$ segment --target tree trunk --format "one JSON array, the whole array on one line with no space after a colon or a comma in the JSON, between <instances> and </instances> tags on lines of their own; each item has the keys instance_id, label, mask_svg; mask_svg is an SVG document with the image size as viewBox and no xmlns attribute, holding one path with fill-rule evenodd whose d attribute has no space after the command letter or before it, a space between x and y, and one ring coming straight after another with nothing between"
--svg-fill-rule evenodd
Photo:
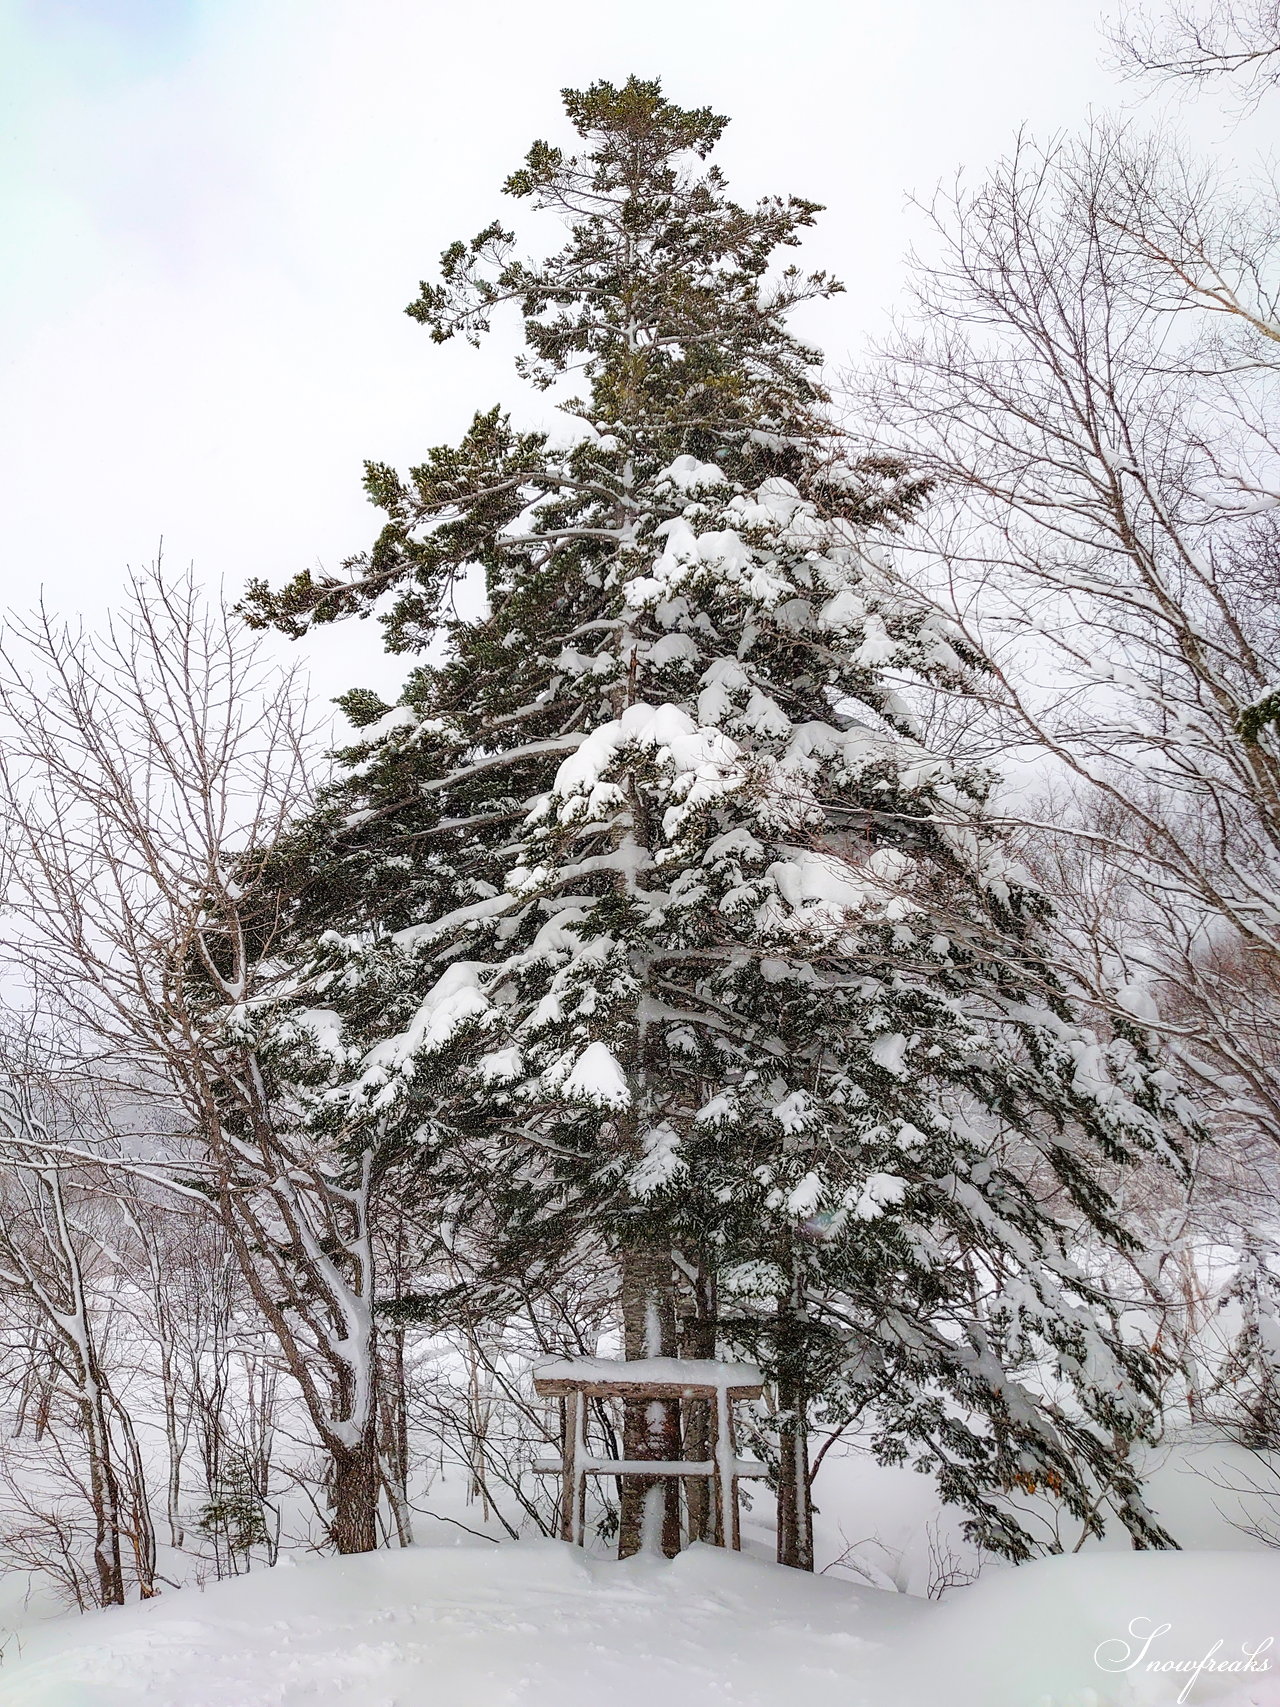
<instances>
[{"instance_id":1,"label":"tree trunk","mask_svg":"<svg viewBox=\"0 0 1280 1707\"><path fill-rule=\"evenodd\" d=\"M401 1546L412 1545L412 1519L407 1496L409 1458L408 1445L408 1423L404 1359L405 1329L397 1323L380 1334L379 1410L381 1421L381 1475Z\"/></svg>"},{"instance_id":2,"label":"tree trunk","mask_svg":"<svg viewBox=\"0 0 1280 1707\"><path fill-rule=\"evenodd\" d=\"M374 1430L370 1429L363 1440L354 1448L332 1446L330 1450L332 1469L332 1515L330 1534L338 1554L354 1554L376 1550L378 1545L377 1516L380 1483Z\"/></svg>"},{"instance_id":3,"label":"tree trunk","mask_svg":"<svg viewBox=\"0 0 1280 1707\"><path fill-rule=\"evenodd\" d=\"M701 1268L693 1290L693 1314L682 1323L681 1355L691 1359L715 1360L717 1350L717 1320L713 1279ZM710 1478L691 1478L684 1482L687 1514L687 1532L689 1541L715 1542L717 1517ZM704 1462L712 1457L712 1405L707 1399L699 1398L684 1402L683 1435L684 1458Z\"/></svg>"},{"instance_id":4,"label":"tree trunk","mask_svg":"<svg viewBox=\"0 0 1280 1707\"><path fill-rule=\"evenodd\" d=\"M118 1496L123 1501L126 1488L128 1497L128 1524L120 1530L130 1544L140 1595L144 1599L153 1597L157 1591L155 1581L157 1563L155 1531L151 1512L144 1460L129 1412L112 1397L112 1404L125 1444L125 1485L120 1488L117 1476Z\"/></svg>"},{"instance_id":5,"label":"tree trunk","mask_svg":"<svg viewBox=\"0 0 1280 1707\"><path fill-rule=\"evenodd\" d=\"M806 1403L803 1394L795 1388L780 1386L779 1397L783 1415L779 1426L780 1448L777 1500L777 1558L779 1563L807 1571L814 1570L814 1559Z\"/></svg>"},{"instance_id":6,"label":"tree trunk","mask_svg":"<svg viewBox=\"0 0 1280 1707\"><path fill-rule=\"evenodd\" d=\"M775 1352L778 1369L779 1431L779 1464L777 1498L777 1562L805 1571L814 1570L814 1559L808 1430L808 1393L805 1379L806 1337L799 1299L799 1278L795 1296L780 1303L776 1319Z\"/></svg>"},{"instance_id":7,"label":"tree trunk","mask_svg":"<svg viewBox=\"0 0 1280 1707\"><path fill-rule=\"evenodd\" d=\"M166 1511L170 1544L174 1548L181 1548L185 1538L181 1514L183 1442L178 1424L177 1391L171 1348L166 1343L162 1347L161 1377L163 1397L164 1425L168 1459L166 1491Z\"/></svg>"},{"instance_id":8,"label":"tree trunk","mask_svg":"<svg viewBox=\"0 0 1280 1707\"><path fill-rule=\"evenodd\" d=\"M80 1402L89 1463L90 1492L95 1528L93 1553L100 1606L124 1605L126 1601L123 1567L120 1546L121 1508L120 1491L111 1458L110 1436L99 1389L91 1388Z\"/></svg>"},{"instance_id":9,"label":"tree trunk","mask_svg":"<svg viewBox=\"0 0 1280 1707\"><path fill-rule=\"evenodd\" d=\"M673 1273L670 1251L648 1248L625 1250L621 1258L621 1284L625 1355L629 1359L677 1355ZM625 1558L647 1548L673 1558L680 1550L679 1483L673 1478L658 1479L627 1475L622 1480L618 1557ZM671 1460L681 1457L679 1401L641 1400L624 1402L623 1449L625 1458Z\"/></svg>"}]
</instances>

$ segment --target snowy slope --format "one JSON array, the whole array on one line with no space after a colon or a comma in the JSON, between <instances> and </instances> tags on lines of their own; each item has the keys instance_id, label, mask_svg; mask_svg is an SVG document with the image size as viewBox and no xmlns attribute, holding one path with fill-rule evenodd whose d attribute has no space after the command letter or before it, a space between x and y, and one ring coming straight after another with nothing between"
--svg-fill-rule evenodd
<instances>
[{"instance_id":1,"label":"snowy slope","mask_svg":"<svg viewBox=\"0 0 1280 1707\"><path fill-rule=\"evenodd\" d=\"M689 1707L725 1702L774 1706L802 1695L808 1707L868 1707L880 1697L861 1688L879 1669L882 1643L914 1624L927 1604L698 1549L674 1562L593 1562L559 1542L533 1542L501 1547L418 1549L278 1569L135 1607L47 1625L34 1636L19 1663L0 1671L0 1701L7 1707L334 1707L552 1707Z\"/></svg>"},{"instance_id":2,"label":"snowy slope","mask_svg":"<svg viewBox=\"0 0 1280 1707\"><path fill-rule=\"evenodd\" d=\"M883 1707L1168 1707L1181 1699L1200 1707L1280 1707L1280 1554L1249 1552L1136 1552L1063 1555L1016 1569L998 1569L937 1605L895 1680L901 1692L884 1697ZM1250 1675L1187 1671L1216 1647L1215 1662L1244 1663L1244 1653L1261 1648L1258 1659L1270 1669Z\"/></svg>"},{"instance_id":3,"label":"snowy slope","mask_svg":"<svg viewBox=\"0 0 1280 1707\"><path fill-rule=\"evenodd\" d=\"M1165 1707L1188 1683L1186 1673L1102 1672L1093 1659L1099 1644L1124 1635L1128 1621L1146 1616L1171 1625L1149 1652L1158 1659L1199 1658L1221 1637L1223 1658L1280 1632L1280 1556L1254 1553L1096 1555L1064 1558L990 1575L941 1604L796 1573L699 1547L674 1562L595 1562L556 1542L488 1548L428 1548L290 1566L138 1606L44 1625L0 1674L2 1707L556 1707L790 1707ZM1280 1679L1268 1672L1251 1678L1201 1675L1186 1699L1219 1707L1277 1707Z\"/></svg>"}]
</instances>

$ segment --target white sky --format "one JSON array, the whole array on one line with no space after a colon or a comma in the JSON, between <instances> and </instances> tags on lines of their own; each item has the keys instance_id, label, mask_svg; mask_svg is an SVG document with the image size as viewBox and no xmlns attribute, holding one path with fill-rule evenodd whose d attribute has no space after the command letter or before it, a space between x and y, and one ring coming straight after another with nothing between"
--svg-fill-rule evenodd
<instances>
[{"instance_id":1,"label":"white sky","mask_svg":"<svg viewBox=\"0 0 1280 1707\"><path fill-rule=\"evenodd\" d=\"M837 364L880 327L900 288L902 252L921 226L905 202L962 166L979 171L1025 122L1039 133L1076 126L1125 97L1103 66L1098 0L571 0L0 0L0 214L4 229L0 316L0 605L28 605L42 587L53 605L95 615L163 537L166 558L236 592L255 573L277 581L304 565L332 567L371 540L377 522L359 487L364 457L404 464L463 428L474 409L517 396L504 348L439 347L401 312L447 242L518 208L497 191L536 135L564 136L557 90L601 77L661 76L671 97L733 116L720 157L738 196L789 190L828 204L805 258L844 277L850 292L805 326ZM380 660L377 628L346 625L307 645L318 691L370 684L392 698L404 663ZM1191 123L1209 144L1231 143L1222 121L1203 111Z\"/></svg>"}]
</instances>

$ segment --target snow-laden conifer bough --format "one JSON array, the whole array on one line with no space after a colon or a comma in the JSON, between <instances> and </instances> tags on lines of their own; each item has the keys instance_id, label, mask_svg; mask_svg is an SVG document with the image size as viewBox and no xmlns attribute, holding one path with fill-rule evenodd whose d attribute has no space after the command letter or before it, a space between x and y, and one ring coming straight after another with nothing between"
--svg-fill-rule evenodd
<instances>
[{"instance_id":1,"label":"snow-laden conifer bough","mask_svg":"<svg viewBox=\"0 0 1280 1707\"><path fill-rule=\"evenodd\" d=\"M895 572L893 538L927 499L925 484L892 458L851 458L827 411L817 355L786 329L790 310L840 289L827 275L775 264L820 211L795 197L738 205L708 157L726 122L635 79L564 94L581 152L537 142L506 192L567 224L568 240L544 262L524 262L499 222L451 247L409 311L436 339L479 338L507 305L524 317L524 373L555 396L561 431L523 431L495 407L405 475L370 464L366 484L386 523L345 577L252 588L247 613L294 634L382 603L388 649L412 655L443 638L443 661L418 664L394 707L368 689L345 697L359 735L322 810L273 856L292 921L294 995L250 1014L275 1083L326 1137L375 1154L374 1201L404 1190L435 1209L437 1284L399 1306L425 1320L500 1318L592 1249L616 1260L626 1358L757 1358L777 1402L755 1430L778 1492L780 1560L812 1569L809 1429L860 1416L884 1458L932 1471L985 1547L1018 1560L1035 1549L1004 1496L1016 1488L1048 1491L1089 1532L1118 1517L1141 1547L1168 1541L1144 1505L1128 1451L1149 1427L1157 1383L1153 1355L1120 1331L1111 1302L1072 1256L1068 1238L1126 1244L1104 1176L1140 1152L1176 1161L1179 1096L1139 1025L1095 1031L1060 986L1037 928L1044 905L984 817L990 774L923 738L929 693L966 694L985 663ZM620 1551L709 1534L706 1498L628 1474L620 1514ZM624 1406L624 1460L705 1459L705 1415L673 1400ZM482 571L487 606L476 618L455 615L454 589Z\"/></svg>"}]
</instances>

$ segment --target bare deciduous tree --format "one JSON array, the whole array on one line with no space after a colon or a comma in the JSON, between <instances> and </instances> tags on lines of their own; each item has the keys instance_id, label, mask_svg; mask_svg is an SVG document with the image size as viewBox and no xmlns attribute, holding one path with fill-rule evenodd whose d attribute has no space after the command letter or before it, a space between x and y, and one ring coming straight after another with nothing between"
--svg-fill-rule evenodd
<instances>
[{"instance_id":1,"label":"bare deciduous tree","mask_svg":"<svg viewBox=\"0 0 1280 1707\"><path fill-rule=\"evenodd\" d=\"M158 571L134 581L128 603L100 636L62 626L46 613L12 626L0 651L0 810L5 814L10 914L6 958L52 1017L64 1046L151 1111L150 1145L167 1134L171 1156L188 1158L311 1418L329 1466L333 1543L345 1553L377 1546L378 1458L371 1156L347 1158L310 1136L256 1047L254 1020L285 976L274 962L280 900L254 851L274 849L310 798L311 735L295 679L275 667L229 611L203 602L190 576L170 581Z\"/></svg>"},{"instance_id":2,"label":"bare deciduous tree","mask_svg":"<svg viewBox=\"0 0 1280 1707\"><path fill-rule=\"evenodd\" d=\"M1128 76L1157 81L1171 80L1196 86L1229 80L1235 84L1239 103L1249 110L1280 80L1280 4L1275 0L1176 0L1154 16L1142 7L1126 7L1110 34L1117 64Z\"/></svg>"},{"instance_id":3,"label":"bare deciduous tree","mask_svg":"<svg viewBox=\"0 0 1280 1707\"><path fill-rule=\"evenodd\" d=\"M938 482L932 529L917 535L922 578L999 661L989 683L990 745L1018 748L1046 775L1073 778L1093 803L1077 828L1098 859L1114 867L1131 897L1125 928L1110 931L1114 952L1095 960L1095 996L1111 998L1115 1013L1155 1024L1157 1016L1137 986L1163 982L1181 996L1162 1016L1188 1073L1207 1097L1280 1143L1280 1083L1273 1058L1222 1010L1269 1000L1280 964L1280 739L1280 637L1273 600L1280 549L1280 423L1276 411L1280 235L1273 220L1161 140L1107 129L1041 150L1027 140L977 189L961 187L934 207L936 257L916 271L920 314L882 363L872 389L881 428Z\"/></svg>"},{"instance_id":4,"label":"bare deciduous tree","mask_svg":"<svg viewBox=\"0 0 1280 1707\"><path fill-rule=\"evenodd\" d=\"M134 1429L110 1382L102 1356L103 1312L94 1308L90 1293L103 1268L114 1268L110 1239L97 1224L102 1204L95 1201L92 1152L74 1167L68 1155L78 1147L60 1141L38 1110L29 1089L0 1084L0 1161L4 1196L0 1227L0 1277L11 1298L22 1298L36 1323L50 1378L50 1395L43 1401L46 1420L52 1403L70 1401L80 1437L85 1468L82 1481L65 1461L71 1480L80 1482L93 1523L94 1596L100 1605L123 1604L126 1598L125 1546L131 1551L135 1579L144 1598L154 1593L155 1551L144 1472Z\"/></svg>"}]
</instances>

